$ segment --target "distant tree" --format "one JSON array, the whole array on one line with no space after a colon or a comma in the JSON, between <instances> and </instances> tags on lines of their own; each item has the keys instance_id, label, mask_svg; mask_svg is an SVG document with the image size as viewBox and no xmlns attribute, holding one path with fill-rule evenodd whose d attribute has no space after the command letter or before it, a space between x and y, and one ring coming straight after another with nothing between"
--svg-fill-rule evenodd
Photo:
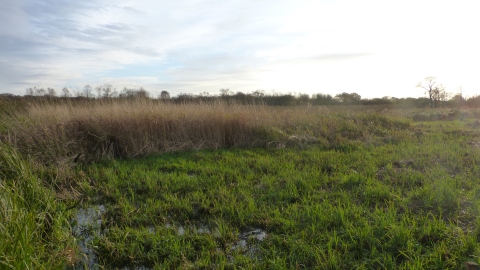
<instances>
[{"instance_id":1,"label":"distant tree","mask_svg":"<svg viewBox=\"0 0 480 270\"><path fill-rule=\"evenodd\" d=\"M464 104L466 100L463 96L462 89L463 88L459 87L456 90L458 91L457 94L451 96L449 102L453 104L452 105L456 106L460 106Z\"/></svg>"},{"instance_id":2,"label":"distant tree","mask_svg":"<svg viewBox=\"0 0 480 270\"><path fill-rule=\"evenodd\" d=\"M119 93L119 97L124 98L133 97L135 92L135 90L133 89L131 89L124 87L120 94Z\"/></svg>"},{"instance_id":3,"label":"distant tree","mask_svg":"<svg viewBox=\"0 0 480 270\"><path fill-rule=\"evenodd\" d=\"M118 95L117 89L112 87L112 85L108 84L104 84L102 88L102 97L106 98L110 98L115 97Z\"/></svg>"},{"instance_id":4,"label":"distant tree","mask_svg":"<svg viewBox=\"0 0 480 270\"><path fill-rule=\"evenodd\" d=\"M265 95L265 91L263 90L257 90L255 91L251 94L255 97L264 97Z\"/></svg>"},{"instance_id":5,"label":"distant tree","mask_svg":"<svg viewBox=\"0 0 480 270\"><path fill-rule=\"evenodd\" d=\"M48 88L48 90L46 90L43 88L39 88L36 86L32 88L27 88L26 91L26 95L29 96L46 96L50 94L48 93L54 93L54 91L52 88Z\"/></svg>"},{"instance_id":6,"label":"distant tree","mask_svg":"<svg viewBox=\"0 0 480 270\"><path fill-rule=\"evenodd\" d=\"M36 86L32 88L28 88L27 91L27 95L36 96L44 96L48 93L47 92L44 88L37 88L37 86Z\"/></svg>"},{"instance_id":7,"label":"distant tree","mask_svg":"<svg viewBox=\"0 0 480 270\"><path fill-rule=\"evenodd\" d=\"M85 85L82 91L81 96L83 96L87 98L91 98L94 97L93 90L91 86L89 85Z\"/></svg>"},{"instance_id":8,"label":"distant tree","mask_svg":"<svg viewBox=\"0 0 480 270\"><path fill-rule=\"evenodd\" d=\"M179 94L178 94L175 100L178 103L187 103L192 102L196 100L194 95L190 93L181 93Z\"/></svg>"},{"instance_id":9,"label":"distant tree","mask_svg":"<svg viewBox=\"0 0 480 270\"><path fill-rule=\"evenodd\" d=\"M371 99L365 99L361 101L361 104L364 105L388 105L392 104L392 101L390 99L380 98L375 98Z\"/></svg>"},{"instance_id":10,"label":"distant tree","mask_svg":"<svg viewBox=\"0 0 480 270\"><path fill-rule=\"evenodd\" d=\"M304 105L309 104L310 98L311 97L307 94L299 94L297 97L298 104L300 105Z\"/></svg>"},{"instance_id":11,"label":"distant tree","mask_svg":"<svg viewBox=\"0 0 480 270\"><path fill-rule=\"evenodd\" d=\"M427 96L430 101L430 106L431 108L435 108L437 107L439 102L447 100L449 95L445 90L445 87L442 85L437 83L435 77L429 76L431 77L426 77L423 82L419 82L416 87L423 88L425 91L426 96Z\"/></svg>"},{"instance_id":12,"label":"distant tree","mask_svg":"<svg viewBox=\"0 0 480 270\"><path fill-rule=\"evenodd\" d=\"M264 99L266 103L266 104L270 105L281 106L286 106L295 105L295 97L293 94L289 93L287 94L277 94L266 96Z\"/></svg>"},{"instance_id":13,"label":"distant tree","mask_svg":"<svg viewBox=\"0 0 480 270\"><path fill-rule=\"evenodd\" d=\"M254 98L252 95L244 93L240 91L233 95L235 101L239 104L250 104L254 103Z\"/></svg>"},{"instance_id":14,"label":"distant tree","mask_svg":"<svg viewBox=\"0 0 480 270\"><path fill-rule=\"evenodd\" d=\"M71 94L68 88L66 87L65 86L62 90L62 92L61 96L64 97L71 97Z\"/></svg>"},{"instance_id":15,"label":"distant tree","mask_svg":"<svg viewBox=\"0 0 480 270\"><path fill-rule=\"evenodd\" d=\"M220 89L220 95L223 96L229 96L231 93L230 89Z\"/></svg>"},{"instance_id":16,"label":"distant tree","mask_svg":"<svg viewBox=\"0 0 480 270\"><path fill-rule=\"evenodd\" d=\"M140 87L140 89L136 91L135 96L137 98L149 98L150 95L148 91L142 87Z\"/></svg>"},{"instance_id":17,"label":"distant tree","mask_svg":"<svg viewBox=\"0 0 480 270\"><path fill-rule=\"evenodd\" d=\"M385 96L381 98L383 99L382 100L388 101L392 104L395 104L398 100L398 98L389 96Z\"/></svg>"},{"instance_id":18,"label":"distant tree","mask_svg":"<svg viewBox=\"0 0 480 270\"><path fill-rule=\"evenodd\" d=\"M120 94L119 97L124 98L149 98L149 92L147 91L142 87L139 89L129 89L125 87Z\"/></svg>"},{"instance_id":19,"label":"distant tree","mask_svg":"<svg viewBox=\"0 0 480 270\"><path fill-rule=\"evenodd\" d=\"M160 95L160 98L163 99L170 99L170 95L168 91L163 90Z\"/></svg>"},{"instance_id":20,"label":"distant tree","mask_svg":"<svg viewBox=\"0 0 480 270\"><path fill-rule=\"evenodd\" d=\"M97 97L107 98L111 98L117 96L118 94L118 93L114 87L113 89L113 86L109 84L103 84L105 85L96 87L97 95Z\"/></svg>"},{"instance_id":21,"label":"distant tree","mask_svg":"<svg viewBox=\"0 0 480 270\"><path fill-rule=\"evenodd\" d=\"M84 97L83 90L82 88L82 90L77 87L75 91L73 91L73 95L76 97Z\"/></svg>"},{"instance_id":22,"label":"distant tree","mask_svg":"<svg viewBox=\"0 0 480 270\"><path fill-rule=\"evenodd\" d=\"M480 96L478 95L470 97L467 99L466 99L464 104L468 106L469 107L476 107L476 108L480 107Z\"/></svg>"},{"instance_id":23,"label":"distant tree","mask_svg":"<svg viewBox=\"0 0 480 270\"><path fill-rule=\"evenodd\" d=\"M48 87L50 88L47 88L45 95L45 96L54 97L57 95L56 90L52 88Z\"/></svg>"},{"instance_id":24,"label":"distant tree","mask_svg":"<svg viewBox=\"0 0 480 270\"><path fill-rule=\"evenodd\" d=\"M318 94L314 94L312 97L313 104L318 105L323 105L332 104L336 102L334 98L330 95L329 94L317 93Z\"/></svg>"},{"instance_id":25,"label":"distant tree","mask_svg":"<svg viewBox=\"0 0 480 270\"><path fill-rule=\"evenodd\" d=\"M450 100L456 104L460 104L464 102L465 100L465 99L462 95L462 93L457 93L456 95L452 96Z\"/></svg>"},{"instance_id":26,"label":"distant tree","mask_svg":"<svg viewBox=\"0 0 480 270\"><path fill-rule=\"evenodd\" d=\"M35 88L36 90L36 94L34 95L39 96L43 96L47 95L47 90L46 90L43 88Z\"/></svg>"},{"instance_id":27,"label":"distant tree","mask_svg":"<svg viewBox=\"0 0 480 270\"><path fill-rule=\"evenodd\" d=\"M34 92L35 93L33 88L29 87L31 88L27 88L26 91L26 95L29 96L34 96Z\"/></svg>"},{"instance_id":28,"label":"distant tree","mask_svg":"<svg viewBox=\"0 0 480 270\"><path fill-rule=\"evenodd\" d=\"M355 93L348 93L344 92L336 95L335 98L336 99L343 103L357 103L361 100L361 96L359 94Z\"/></svg>"}]
</instances>

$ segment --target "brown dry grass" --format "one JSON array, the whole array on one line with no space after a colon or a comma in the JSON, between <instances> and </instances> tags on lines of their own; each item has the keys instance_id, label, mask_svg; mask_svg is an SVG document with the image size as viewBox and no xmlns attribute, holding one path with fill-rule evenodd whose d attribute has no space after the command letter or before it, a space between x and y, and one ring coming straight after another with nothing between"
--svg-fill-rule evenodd
<instances>
[{"instance_id":1,"label":"brown dry grass","mask_svg":"<svg viewBox=\"0 0 480 270\"><path fill-rule=\"evenodd\" d=\"M71 103L63 102L55 104L37 103L30 104L27 109L12 116L5 116L1 121L6 130L2 138L16 146L21 152L44 164L64 165L74 162L92 162L107 158L129 158L160 153L189 150L246 147L262 147L270 145L284 145L290 142L327 145L348 140L365 139L374 136L384 136L382 129L404 129L410 125L403 120L393 120L375 113L341 112L342 108L336 107L335 111L325 107L271 107L260 105L228 105L220 102L209 104L174 104L145 99L135 100L103 100Z\"/></svg>"}]
</instances>

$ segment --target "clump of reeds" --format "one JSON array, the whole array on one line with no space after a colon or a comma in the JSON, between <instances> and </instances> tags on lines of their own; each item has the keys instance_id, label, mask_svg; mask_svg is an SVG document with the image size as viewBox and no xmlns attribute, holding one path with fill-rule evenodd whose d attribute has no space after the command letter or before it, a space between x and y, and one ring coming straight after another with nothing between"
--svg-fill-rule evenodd
<instances>
[{"instance_id":1,"label":"clump of reeds","mask_svg":"<svg viewBox=\"0 0 480 270\"><path fill-rule=\"evenodd\" d=\"M4 134L3 139L14 145L23 153L42 163L63 164L74 162L91 162L106 158L128 158L175 151L224 148L278 146L287 144L298 139L299 143L322 144L328 147L347 140L363 140L374 136L381 137L396 136L395 130L405 130L410 124L402 120L396 120L374 113L355 113L333 112L325 107L271 107L260 105L228 105L220 102L200 104L173 104L166 102L145 99L129 100L106 100L91 102L64 102L56 104L32 104L23 112L1 120L8 131Z\"/></svg>"}]
</instances>

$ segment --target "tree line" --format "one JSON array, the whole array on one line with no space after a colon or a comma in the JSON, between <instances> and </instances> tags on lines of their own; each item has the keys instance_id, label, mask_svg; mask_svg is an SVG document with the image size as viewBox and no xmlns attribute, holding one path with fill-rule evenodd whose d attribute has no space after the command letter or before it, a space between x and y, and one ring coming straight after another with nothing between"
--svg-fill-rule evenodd
<instances>
[{"instance_id":1,"label":"tree line","mask_svg":"<svg viewBox=\"0 0 480 270\"><path fill-rule=\"evenodd\" d=\"M381 98L364 99L357 93L353 92L349 93L345 92L333 96L329 94L319 93L311 95L306 94L280 93L268 93L262 90L257 90L250 93L238 92L234 92L229 89L220 89L219 94L213 95L206 92L198 94L192 94L182 93L172 97L169 92L165 90L153 95L148 91L141 87L137 89L125 88L119 91L111 85L107 84L95 87L86 84L82 89L74 91L65 87L59 92L52 88L46 88L35 87L26 89L26 94L22 97L9 94L1 94L0 96L33 99L130 99L134 98L157 99L167 101L174 103L204 103L220 101L228 103L243 104L263 104L273 106L323 105L378 105L389 106L393 105L405 107L429 107L433 108L440 107L457 107L461 106L476 107L480 107L480 96L475 96L468 98L464 98L461 93L453 95L447 92L443 86L437 82L435 77L427 77L423 81L418 83L417 87L422 88L425 92L425 97L413 98L398 98L385 96Z\"/></svg>"}]
</instances>

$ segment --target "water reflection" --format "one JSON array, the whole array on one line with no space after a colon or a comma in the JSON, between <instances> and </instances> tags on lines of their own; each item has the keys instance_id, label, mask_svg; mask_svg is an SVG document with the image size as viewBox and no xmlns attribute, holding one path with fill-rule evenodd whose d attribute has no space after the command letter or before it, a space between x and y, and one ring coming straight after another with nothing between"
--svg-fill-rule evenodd
<instances>
[{"instance_id":1,"label":"water reflection","mask_svg":"<svg viewBox=\"0 0 480 270\"><path fill-rule=\"evenodd\" d=\"M101 225L102 221L101 217L106 211L105 205L98 205L86 208L82 208L78 209L74 219L73 236L77 239L79 248L81 253L81 262L75 265L73 269L99 269L98 264L98 259L95 254L93 249L90 244L94 237L101 235Z\"/></svg>"}]
</instances>

